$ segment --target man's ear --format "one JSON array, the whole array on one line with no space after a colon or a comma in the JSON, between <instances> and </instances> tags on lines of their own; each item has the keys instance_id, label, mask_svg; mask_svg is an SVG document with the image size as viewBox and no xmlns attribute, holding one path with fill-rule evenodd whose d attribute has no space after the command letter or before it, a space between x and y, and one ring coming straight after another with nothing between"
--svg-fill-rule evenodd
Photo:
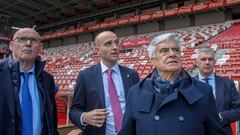
<instances>
[{"instance_id":1,"label":"man's ear","mask_svg":"<svg viewBox=\"0 0 240 135\"><path fill-rule=\"evenodd\" d=\"M216 63L216 59L214 57L214 66Z\"/></svg>"},{"instance_id":2,"label":"man's ear","mask_svg":"<svg viewBox=\"0 0 240 135\"><path fill-rule=\"evenodd\" d=\"M151 58L152 63L155 65L156 63L155 58Z\"/></svg>"},{"instance_id":3,"label":"man's ear","mask_svg":"<svg viewBox=\"0 0 240 135\"><path fill-rule=\"evenodd\" d=\"M199 63L198 60L198 59L197 57L195 64L198 68Z\"/></svg>"},{"instance_id":4,"label":"man's ear","mask_svg":"<svg viewBox=\"0 0 240 135\"><path fill-rule=\"evenodd\" d=\"M99 52L100 48L98 46L97 48L96 46L95 51L99 56L100 54L100 50Z\"/></svg>"},{"instance_id":5,"label":"man's ear","mask_svg":"<svg viewBox=\"0 0 240 135\"><path fill-rule=\"evenodd\" d=\"M40 47L39 50L40 48L39 52L42 52L43 50L43 43L40 43Z\"/></svg>"},{"instance_id":6,"label":"man's ear","mask_svg":"<svg viewBox=\"0 0 240 135\"><path fill-rule=\"evenodd\" d=\"M9 48L13 53L13 41L10 41L9 44Z\"/></svg>"},{"instance_id":7,"label":"man's ear","mask_svg":"<svg viewBox=\"0 0 240 135\"><path fill-rule=\"evenodd\" d=\"M99 50L98 46L97 48L96 46L95 51L98 52Z\"/></svg>"}]
</instances>

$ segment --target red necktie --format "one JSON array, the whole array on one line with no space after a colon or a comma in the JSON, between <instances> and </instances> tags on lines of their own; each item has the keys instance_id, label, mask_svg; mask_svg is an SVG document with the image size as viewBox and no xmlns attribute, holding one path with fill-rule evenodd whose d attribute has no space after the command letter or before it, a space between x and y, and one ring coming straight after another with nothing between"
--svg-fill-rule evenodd
<instances>
[{"instance_id":1,"label":"red necktie","mask_svg":"<svg viewBox=\"0 0 240 135\"><path fill-rule=\"evenodd\" d=\"M119 99L116 88L114 82L112 78L112 71L113 71L112 69L108 69L108 76L107 78L108 82L109 94L110 98L110 102L112 109L114 120L114 121L116 132L119 132L122 126L123 115L119 100Z\"/></svg>"}]
</instances>

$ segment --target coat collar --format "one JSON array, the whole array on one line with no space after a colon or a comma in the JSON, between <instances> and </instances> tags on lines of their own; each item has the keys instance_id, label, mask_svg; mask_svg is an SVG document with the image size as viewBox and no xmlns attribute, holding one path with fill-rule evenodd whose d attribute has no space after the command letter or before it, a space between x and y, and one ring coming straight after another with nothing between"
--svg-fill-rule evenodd
<instances>
[{"instance_id":1,"label":"coat collar","mask_svg":"<svg viewBox=\"0 0 240 135\"><path fill-rule=\"evenodd\" d=\"M182 95L187 102L191 105L203 97L203 95L198 89L195 84L195 80L190 77L186 72L187 71L182 71L186 73L187 77L182 79L182 81L178 89L174 92L165 98L162 103L158 108L159 109L170 102L178 99L179 95ZM153 85L153 81L151 77L152 76L151 73L143 80L142 80L138 86L139 91L140 93L139 97L139 101L137 104L137 110L146 112L150 112L153 102L154 94L155 90Z\"/></svg>"},{"instance_id":2,"label":"coat collar","mask_svg":"<svg viewBox=\"0 0 240 135\"><path fill-rule=\"evenodd\" d=\"M7 84L7 86L9 90L6 91L8 96L7 97L13 100L9 100L8 104L10 111L13 116L15 115L15 110L14 106L17 105L19 105L14 103L15 100L18 101L18 96L21 82L20 77L20 73L19 62L14 62L11 56L7 59L7 60L0 64L0 71L3 71L9 79L7 80L11 80L11 82L9 86ZM38 76L39 76L44 67L45 63L40 60L41 59L36 59L35 66L35 74ZM20 117L20 113L21 113L18 108L17 111L17 113ZM42 78L41 77L37 77L40 78ZM16 103L18 103L17 101Z\"/></svg>"},{"instance_id":3,"label":"coat collar","mask_svg":"<svg viewBox=\"0 0 240 135\"><path fill-rule=\"evenodd\" d=\"M9 65L8 62L9 64L9 59L6 60L0 64L0 71L9 69Z\"/></svg>"},{"instance_id":4,"label":"coat collar","mask_svg":"<svg viewBox=\"0 0 240 135\"><path fill-rule=\"evenodd\" d=\"M15 70L19 72L19 62L15 62L12 58L12 57L11 55L8 59L1 64L0 65L0 70L14 69ZM40 57L37 57L35 61L35 72L36 76L39 76L41 72L42 70L43 72L46 63L44 62L46 61L41 61Z\"/></svg>"},{"instance_id":5,"label":"coat collar","mask_svg":"<svg viewBox=\"0 0 240 135\"><path fill-rule=\"evenodd\" d=\"M39 76L44 69L46 62L45 61L41 61L40 57L37 57L36 61L35 62L35 72L36 76Z\"/></svg>"}]
</instances>

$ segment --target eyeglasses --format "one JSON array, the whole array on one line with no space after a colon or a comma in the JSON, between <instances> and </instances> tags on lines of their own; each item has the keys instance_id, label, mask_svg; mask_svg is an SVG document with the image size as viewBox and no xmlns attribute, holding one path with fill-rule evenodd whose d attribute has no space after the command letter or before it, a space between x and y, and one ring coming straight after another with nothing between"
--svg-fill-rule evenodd
<instances>
[{"instance_id":1,"label":"eyeglasses","mask_svg":"<svg viewBox=\"0 0 240 135\"><path fill-rule=\"evenodd\" d=\"M214 58L202 58L199 60L205 62L206 61L210 61L208 62L214 61Z\"/></svg>"},{"instance_id":2,"label":"eyeglasses","mask_svg":"<svg viewBox=\"0 0 240 135\"><path fill-rule=\"evenodd\" d=\"M13 39L13 41L16 41L20 43L27 43L27 41L29 41L33 44L39 44L40 43L40 39L35 37L15 37L17 38Z\"/></svg>"},{"instance_id":3,"label":"eyeglasses","mask_svg":"<svg viewBox=\"0 0 240 135\"><path fill-rule=\"evenodd\" d=\"M120 42L119 39L115 39L117 40L112 41L114 40L111 40L105 43L104 44L105 47L112 47L113 43L114 44L118 47L120 46Z\"/></svg>"},{"instance_id":4,"label":"eyeglasses","mask_svg":"<svg viewBox=\"0 0 240 135\"><path fill-rule=\"evenodd\" d=\"M172 48L163 48L159 49L159 53L162 54L166 54L170 52L171 49L172 51L172 52L176 53L180 53L180 48L176 47Z\"/></svg>"}]
</instances>

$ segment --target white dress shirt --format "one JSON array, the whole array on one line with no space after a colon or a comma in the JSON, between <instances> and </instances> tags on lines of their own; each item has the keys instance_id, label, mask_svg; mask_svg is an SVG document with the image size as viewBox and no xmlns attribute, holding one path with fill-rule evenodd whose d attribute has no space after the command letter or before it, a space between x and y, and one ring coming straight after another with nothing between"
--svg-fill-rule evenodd
<instances>
[{"instance_id":1,"label":"white dress shirt","mask_svg":"<svg viewBox=\"0 0 240 135\"><path fill-rule=\"evenodd\" d=\"M108 74L107 71L109 68L101 62L100 62L102 74L102 78L103 82L102 81L104 88L104 95L106 111L109 112L109 113L106 119L106 130L105 135L117 135L115 128L114 121L114 119L111 105L110 100L108 89L108 83L107 78ZM118 96L119 98L120 105L123 113L125 112L125 107L126 103L125 98L124 88L120 71L118 63L111 68L113 70L112 74L112 78L116 87ZM81 116L80 120L82 125L86 126L85 122L84 124L82 116L84 115L84 112ZM99 83L101 83L100 81Z\"/></svg>"},{"instance_id":2,"label":"white dress shirt","mask_svg":"<svg viewBox=\"0 0 240 135\"><path fill-rule=\"evenodd\" d=\"M107 112L109 112L109 114L106 119L106 135L117 135L115 128L114 121L114 119L112 109L111 107L109 94L108 90L107 73L108 67L101 62L102 75L103 79L104 92L105 98L105 103ZM119 96L119 100L123 114L125 111L125 96L123 84L121 74L120 72L119 65L117 64L111 68L113 70L112 75L113 80L116 87L118 96Z\"/></svg>"}]
</instances>

